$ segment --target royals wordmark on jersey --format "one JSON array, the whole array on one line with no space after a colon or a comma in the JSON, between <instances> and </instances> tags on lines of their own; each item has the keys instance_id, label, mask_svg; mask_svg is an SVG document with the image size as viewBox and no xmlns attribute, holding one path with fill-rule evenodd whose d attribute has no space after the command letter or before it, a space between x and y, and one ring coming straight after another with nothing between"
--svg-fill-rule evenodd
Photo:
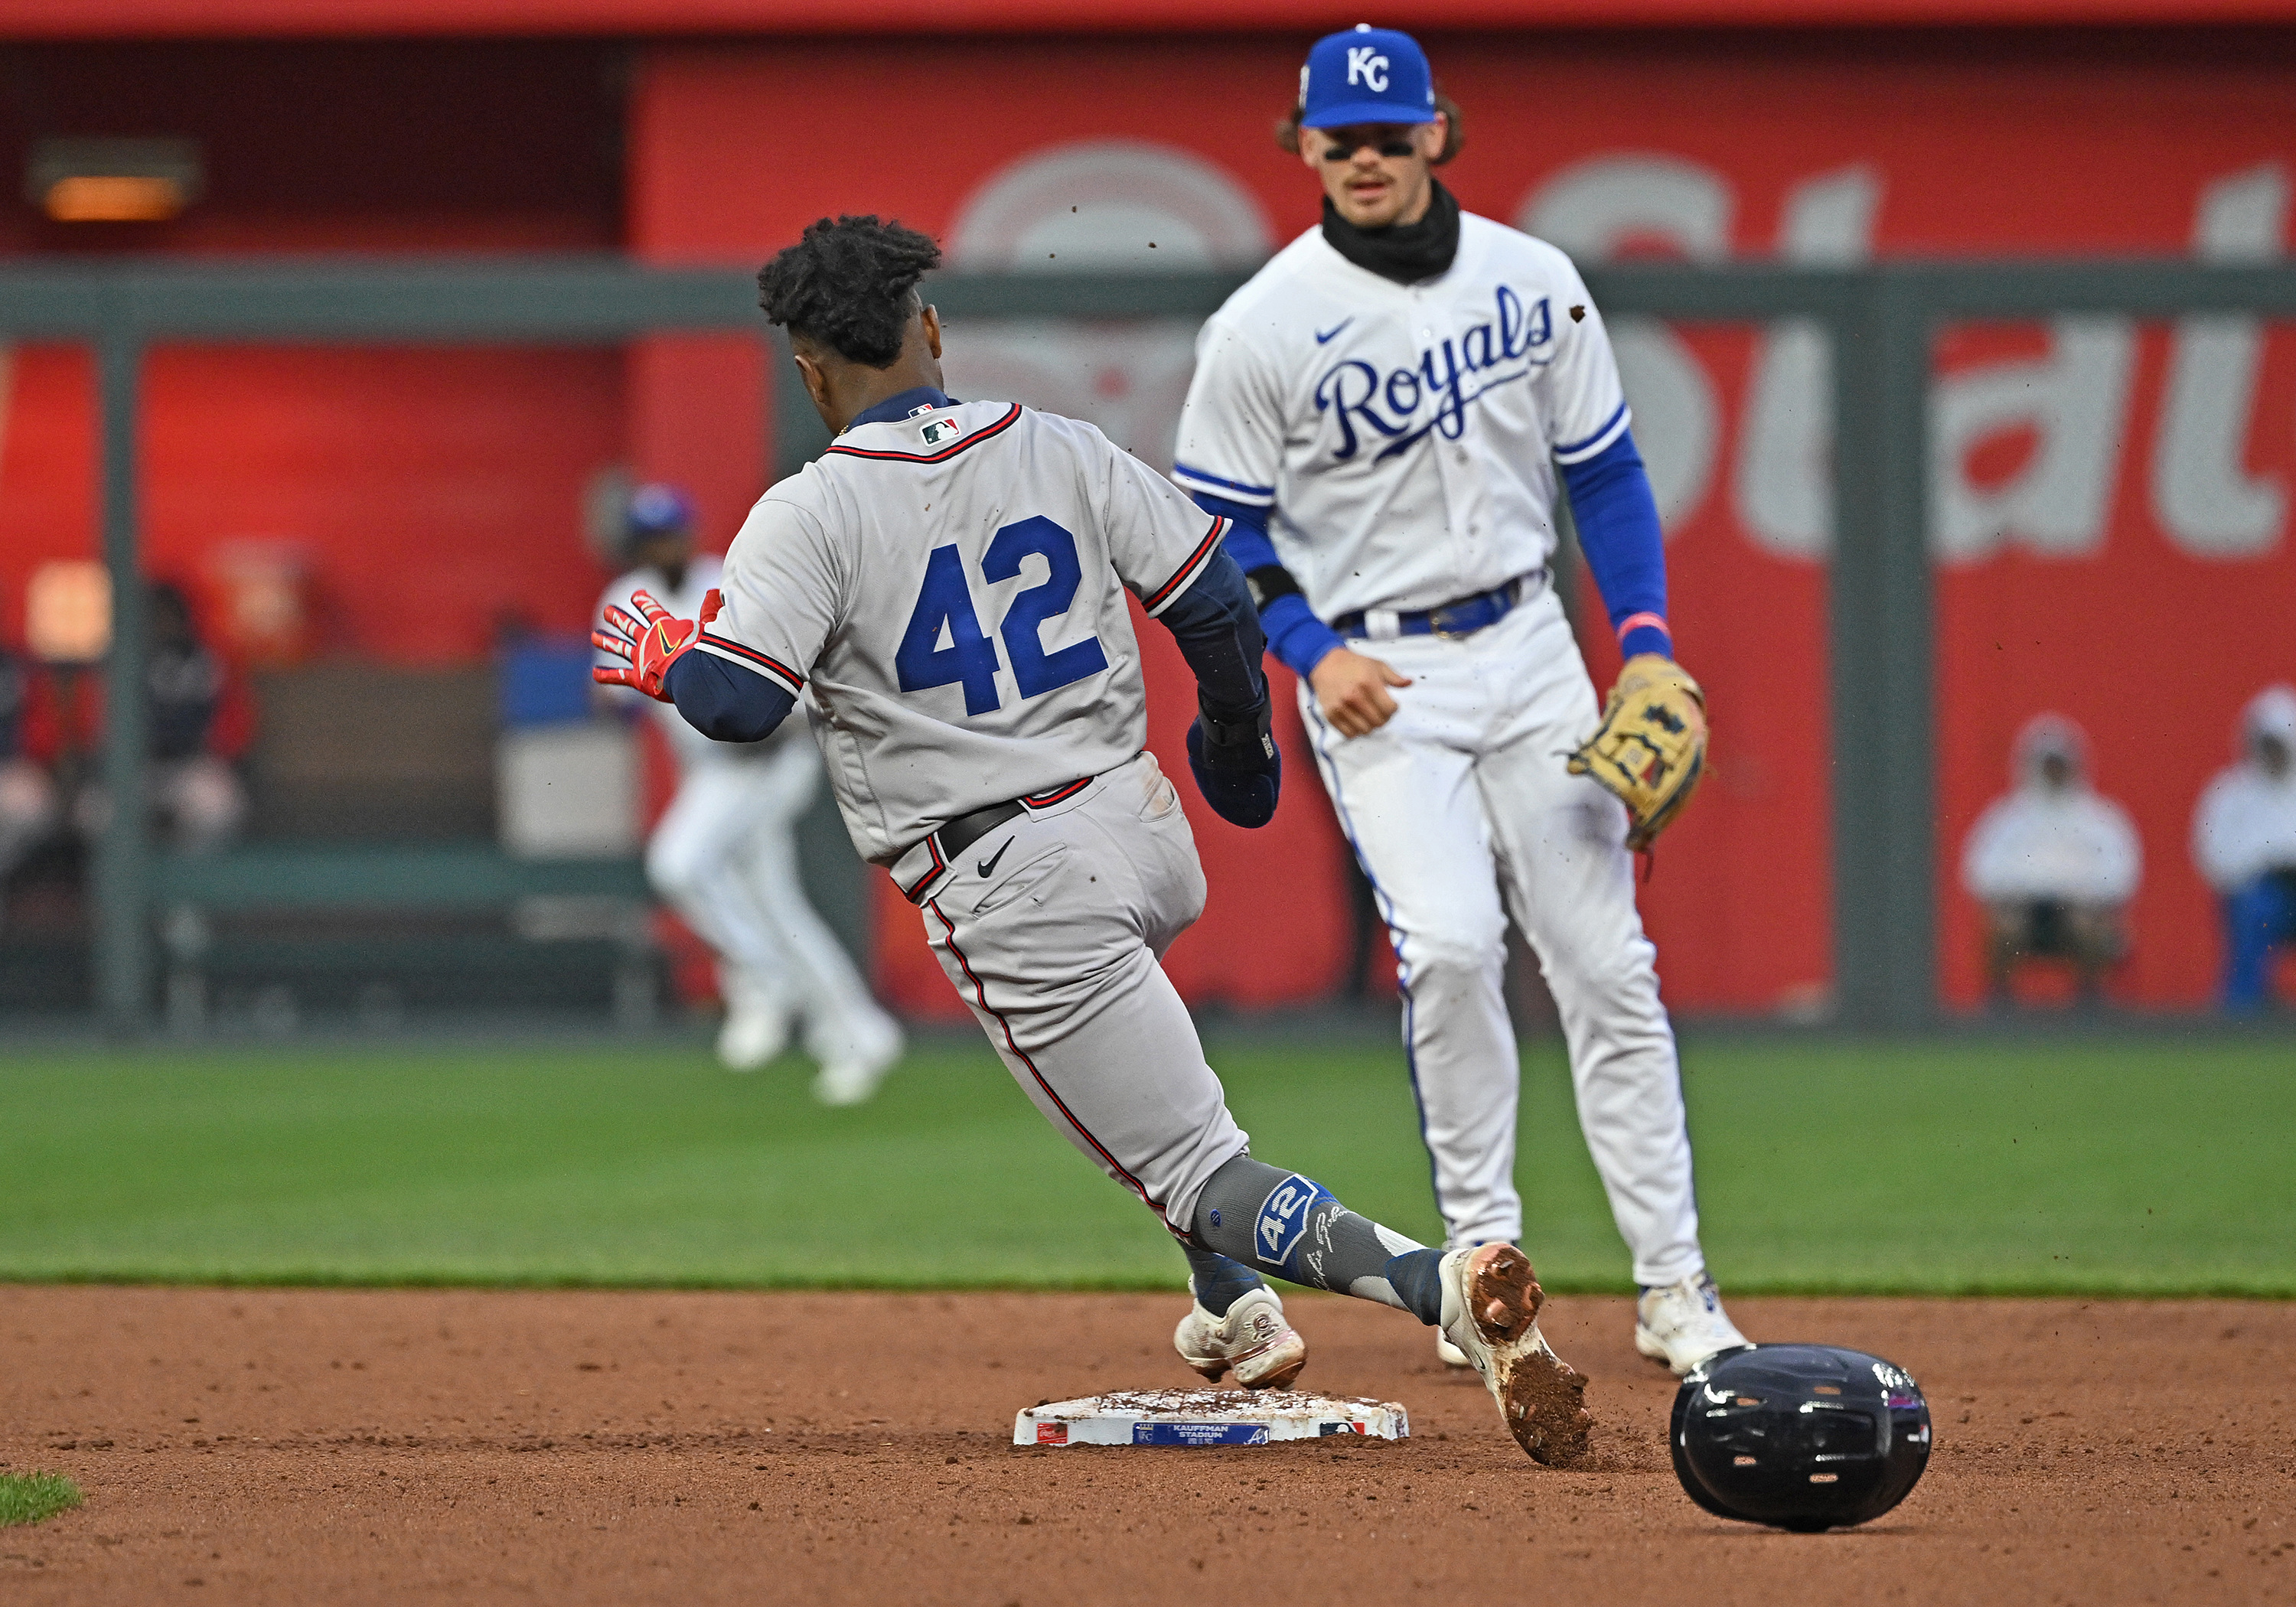
<instances>
[{"instance_id":1,"label":"royals wordmark on jersey","mask_svg":"<svg viewBox=\"0 0 2296 1607\"><path fill-rule=\"evenodd\" d=\"M1172 483L1111 444L1092 425L1004 403L973 402L921 407L907 418L857 424L805 471L773 487L752 510L726 559L723 611L701 635L697 649L763 675L804 701L850 835L864 858L884 865L943 823L987 806L1048 791L1124 764L1145 747L1145 692L1124 589L1155 618L1189 588L1218 550L1227 522L1198 510Z\"/></svg>"},{"instance_id":2,"label":"royals wordmark on jersey","mask_svg":"<svg viewBox=\"0 0 2296 1607\"><path fill-rule=\"evenodd\" d=\"M1315 230L1297 238L1227 301L1199 335L1196 373L1181 420L1175 477L1192 489L1242 504L1275 507L1268 533L1316 611L1327 619L1358 611L1428 609L1540 568L1554 549L1556 467L1595 456L1627 430L1629 418L1603 321L1573 264L1559 249L1479 216L1463 214L1458 252L1447 271L1420 285L1400 285L1348 261Z\"/></svg>"}]
</instances>

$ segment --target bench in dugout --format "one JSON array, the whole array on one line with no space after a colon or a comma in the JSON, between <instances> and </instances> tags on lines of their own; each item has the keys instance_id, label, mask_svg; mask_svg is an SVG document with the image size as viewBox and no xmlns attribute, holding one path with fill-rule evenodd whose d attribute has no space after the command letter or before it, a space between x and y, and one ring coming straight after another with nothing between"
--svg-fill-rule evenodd
<instances>
[{"instance_id":1,"label":"bench in dugout","mask_svg":"<svg viewBox=\"0 0 2296 1607\"><path fill-rule=\"evenodd\" d=\"M249 988L258 1013L295 1011L298 993L330 992L363 1013L394 1013L408 996L563 1008L566 983L603 975L616 1024L635 1028L653 1021L660 1007L661 963L652 935L652 902L640 862L633 858L522 859L482 841L465 844L249 846L203 857L163 856L154 867L153 900L162 948L166 1017L176 1031L198 1031L209 1022L219 979Z\"/></svg>"}]
</instances>

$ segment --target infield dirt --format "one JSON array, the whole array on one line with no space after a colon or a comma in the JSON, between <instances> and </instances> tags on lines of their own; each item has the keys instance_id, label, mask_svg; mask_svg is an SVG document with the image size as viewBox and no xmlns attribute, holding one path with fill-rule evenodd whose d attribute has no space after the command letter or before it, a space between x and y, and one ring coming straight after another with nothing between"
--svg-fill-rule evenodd
<instances>
[{"instance_id":1,"label":"infield dirt","mask_svg":"<svg viewBox=\"0 0 2296 1607\"><path fill-rule=\"evenodd\" d=\"M1678 1491L1663 1446L1673 1381L1632 1353L1628 1301L1558 1297L1542 1324L1560 1353L1589 1373L1597 1429L1589 1465L1566 1473L1532 1465L1505 1434L1480 1383L1439 1366L1427 1332L1396 1314L1334 1298L1287 1298L1314 1350L1303 1387L1405 1402L1414 1431L1409 1441L1188 1449L1014 1448L1013 1411L1043 1399L1190 1381L1168 1346L1177 1300L1151 1296L397 1291L0 1287L0 1469L66 1472L86 1490L86 1507L34 1529L0 1529L0 1593L12 1602L708 1601L937 1603L1578 1602L2289 1601L2296 1592L2296 1305L2218 1301L1741 1300L1733 1313L1758 1338L1824 1340L1882 1353L1916 1373L1932 1403L1938 1446L1925 1480L1897 1513L1858 1530L1800 1537L1711 1519Z\"/></svg>"}]
</instances>

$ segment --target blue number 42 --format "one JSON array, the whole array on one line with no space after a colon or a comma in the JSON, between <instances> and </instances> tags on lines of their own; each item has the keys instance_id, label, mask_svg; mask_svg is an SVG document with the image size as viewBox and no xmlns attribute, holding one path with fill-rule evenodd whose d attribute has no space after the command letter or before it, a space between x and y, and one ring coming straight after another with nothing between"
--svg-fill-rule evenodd
<instances>
[{"instance_id":1,"label":"blue number 42","mask_svg":"<svg viewBox=\"0 0 2296 1607\"><path fill-rule=\"evenodd\" d=\"M1075 536L1046 517L1036 516L999 529L984 556L981 574L992 584L1018 577L1024 557L1035 553L1047 560L1046 579L1014 595L999 628L1021 696L1026 701L1107 668L1107 660L1096 635L1046 653L1040 636L1044 624L1068 612L1082 578ZM956 545L932 549L919 596L895 656L895 667L904 693L961 683L968 716L992 712L1001 705L996 682L999 657L980 625Z\"/></svg>"}]
</instances>

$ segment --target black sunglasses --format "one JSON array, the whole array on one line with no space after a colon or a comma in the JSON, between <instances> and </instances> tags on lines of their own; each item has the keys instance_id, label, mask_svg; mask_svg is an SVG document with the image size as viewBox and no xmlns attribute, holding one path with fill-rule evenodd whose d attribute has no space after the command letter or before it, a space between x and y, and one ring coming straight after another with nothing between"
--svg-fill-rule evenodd
<instances>
[{"instance_id":1,"label":"black sunglasses","mask_svg":"<svg viewBox=\"0 0 2296 1607\"><path fill-rule=\"evenodd\" d=\"M1391 159L1403 159L1415 155L1415 145L1407 138L1393 138L1376 143L1366 137L1350 138L1343 134L1334 134L1325 131L1332 142L1323 152L1323 160L1334 162L1349 160L1359 148L1367 144L1373 145L1377 156Z\"/></svg>"}]
</instances>

